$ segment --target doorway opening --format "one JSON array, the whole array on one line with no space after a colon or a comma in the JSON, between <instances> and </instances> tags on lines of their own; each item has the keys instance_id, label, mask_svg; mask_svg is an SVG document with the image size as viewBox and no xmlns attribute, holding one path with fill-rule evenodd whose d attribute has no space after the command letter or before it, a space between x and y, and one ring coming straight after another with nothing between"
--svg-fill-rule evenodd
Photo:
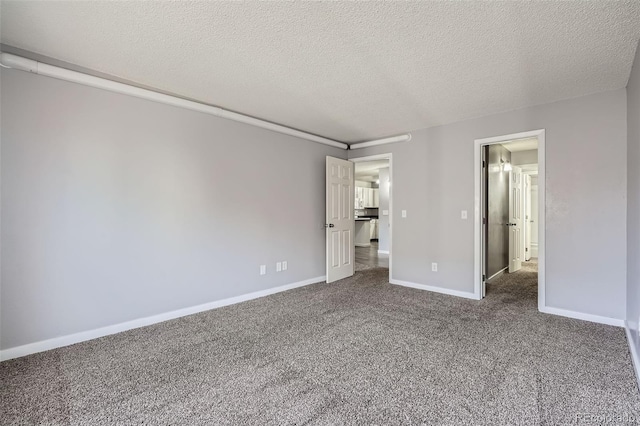
<instances>
[{"instance_id":1,"label":"doorway opening","mask_svg":"<svg viewBox=\"0 0 640 426\"><path fill-rule=\"evenodd\" d=\"M384 268L391 269L392 200L392 154L382 154L378 155L349 159L355 163L355 175L354 217L355 225L354 239L355 247L355 272L375 268Z\"/></svg>"},{"instance_id":2,"label":"doorway opening","mask_svg":"<svg viewBox=\"0 0 640 426\"><path fill-rule=\"evenodd\" d=\"M537 291L538 309L542 310L545 306L544 253L544 203L545 197L544 130L529 132L477 140L475 146L476 153L475 268L475 297L482 300L488 293L507 289L511 291L517 286L519 291L532 293L528 297L534 297Z\"/></svg>"}]
</instances>

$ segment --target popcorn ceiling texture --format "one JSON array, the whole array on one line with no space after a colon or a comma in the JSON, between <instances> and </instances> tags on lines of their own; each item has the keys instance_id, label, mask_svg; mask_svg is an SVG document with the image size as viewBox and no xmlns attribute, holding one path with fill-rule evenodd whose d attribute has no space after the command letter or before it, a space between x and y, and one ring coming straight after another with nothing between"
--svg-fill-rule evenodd
<instances>
[{"instance_id":1,"label":"popcorn ceiling texture","mask_svg":"<svg viewBox=\"0 0 640 426\"><path fill-rule=\"evenodd\" d=\"M2 43L166 91L342 141L355 142L524 107L626 87L640 31L640 1L607 2L422 2L418 3L292 2L20 2L6 1L1 6Z\"/></svg>"}]
</instances>

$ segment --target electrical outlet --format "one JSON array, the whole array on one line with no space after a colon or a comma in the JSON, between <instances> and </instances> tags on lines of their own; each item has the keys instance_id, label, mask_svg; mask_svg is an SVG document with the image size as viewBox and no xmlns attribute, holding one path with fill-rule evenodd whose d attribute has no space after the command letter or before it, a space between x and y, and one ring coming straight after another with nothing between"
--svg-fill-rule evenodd
<instances>
[{"instance_id":1,"label":"electrical outlet","mask_svg":"<svg viewBox=\"0 0 640 426\"><path fill-rule=\"evenodd\" d=\"M462 210L461 213L461 219L467 219L468 217L468 215L467 210Z\"/></svg>"},{"instance_id":2,"label":"electrical outlet","mask_svg":"<svg viewBox=\"0 0 640 426\"><path fill-rule=\"evenodd\" d=\"M402 210L401 213L402 218L406 218L407 216L407 212L406 210Z\"/></svg>"},{"instance_id":3,"label":"electrical outlet","mask_svg":"<svg viewBox=\"0 0 640 426\"><path fill-rule=\"evenodd\" d=\"M260 275L265 275L266 273L266 265L260 265Z\"/></svg>"},{"instance_id":4,"label":"electrical outlet","mask_svg":"<svg viewBox=\"0 0 640 426\"><path fill-rule=\"evenodd\" d=\"M276 265L276 272L278 272L282 271L282 262L277 262Z\"/></svg>"},{"instance_id":5,"label":"electrical outlet","mask_svg":"<svg viewBox=\"0 0 640 426\"><path fill-rule=\"evenodd\" d=\"M432 262L431 268L432 272L437 272L438 270L438 264L434 262L433 264Z\"/></svg>"},{"instance_id":6,"label":"electrical outlet","mask_svg":"<svg viewBox=\"0 0 640 426\"><path fill-rule=\"evenodd\" d=\"M284 271L288 269L288 265L287 261L283 261L282 264L282 270Z\"/></svg>"}]
</instances>

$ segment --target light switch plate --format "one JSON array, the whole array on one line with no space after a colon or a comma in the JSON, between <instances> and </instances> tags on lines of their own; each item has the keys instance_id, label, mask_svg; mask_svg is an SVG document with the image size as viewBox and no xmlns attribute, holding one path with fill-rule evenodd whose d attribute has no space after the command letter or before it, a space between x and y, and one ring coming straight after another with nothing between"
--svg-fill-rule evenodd
<instances>
[{"instance_id":1,"label":"light switch plate","mask_svg":"<svg viewBox=\"0 0 640 426\"><path fill-rule=\"evenodd\" d=\"M468 214L467 210L462 210L461 213L461 219L466 219L468 218Z\"/></svg>"},{"instance_id":2,"label":"light switch plate","mask_svg":"<svg viewBox=\"0 0 640 426\"><path fill-rule=\"evenodd\" d=\"M389 215L389 211L387 210L383 210L382 213L383 216L387 216Z\"/></svg>"},{"instance_id":3,"label":"light switch plate","mask_svg":"<svg viewBox=\"0 0 640 426\"><path fill-rule=\"evenodd\" d=\"M406 210L402 210L401 213L402 218L406 218L407 216L407 212Z\"/></svg>"}]
</instances>

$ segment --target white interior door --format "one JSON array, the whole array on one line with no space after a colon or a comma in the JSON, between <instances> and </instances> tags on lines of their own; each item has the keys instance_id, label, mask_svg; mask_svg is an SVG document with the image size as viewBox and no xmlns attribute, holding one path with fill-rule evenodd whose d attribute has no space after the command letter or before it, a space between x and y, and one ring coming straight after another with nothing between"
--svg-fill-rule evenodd
<instances>
[{"instance_id":1,"label":"white interior door","mask_svg":"<svg viewBox=\"0 0 640 426\"><path fill-rule=\"evenodd\" d=\"M531 226L531 257L536 258L538 257L538 221L539 217L538 208L538 184L532 184L531 189L532 194L531 205L531 218L530 222Z\"/></svg>"},{"instance_id":2,"label":"white interior door","mask_svg":"<svg viewBox=\"0 0 640 426\"><path fill-rule=\"evenodd\" d=\"M525 242L524 255L524 260L528 262L531 258L531 215L531 175L523 175L524 180L525 192L525 211L524 216L525 224L524 222L525 233L524 244Z\"/></svg>"},{"instance_id":3,"label":"white interior door","mask_svg":"<svg viewBox=\"0 0 640 426\"><path fill-rule=\"evenodd\" d=\"M355 225L354 214L354 163L349 161L327 156L326 161L326 282L328 283L354 275L354 256L355 252L354 229Z\"/></svg>"},{"instance_id":4,"label":"white interior door","mask_svg":"<svg viewBox=\"0 0 640 426\"><path fill-rule=\"evenodd\" d=\"M487 216L488 194L488 169L485 164L488 160L488 146L481 146L481 183L480 187L481 201L481 235L482 247L480 255L481 257L481 270L482 276L480 282L480 297L483 298L486 296L487 260L488 250L487 244L488 234Z\"/></svg>"},{"instance_id":5,"label":"white interior door","mask_svg":"<svg viewBox=\"0 0 640 426\"><path fill-rule=\"evenodd\" d=\"M513 166L510 173L509 188L509 221L508 225L510 229L509 236L509 273L520 270L522 266L523 256L523 222L523 189L523 177L521 168Z\"/></svg>"}]
</instances>

